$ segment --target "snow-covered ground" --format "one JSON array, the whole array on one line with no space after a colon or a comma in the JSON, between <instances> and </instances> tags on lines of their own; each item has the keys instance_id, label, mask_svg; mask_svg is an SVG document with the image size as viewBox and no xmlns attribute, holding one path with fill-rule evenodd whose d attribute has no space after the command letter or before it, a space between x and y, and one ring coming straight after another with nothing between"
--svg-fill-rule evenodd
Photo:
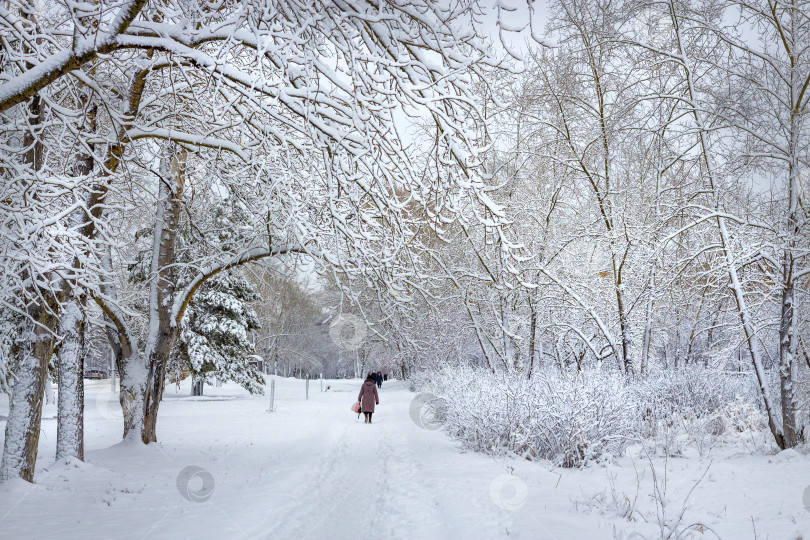
<instances>
[{"instance_id":1,"label":"snow-covered ground","mask_svg":"<svg viewBox=\"0 0 810 540\"><path fill-rule=\"evenodd\" d=\"M361 381L325 381L332 389L321 394L318 381L310 382L310 399L306 401L304 381L277 378L275 413L267 412L269 397L252 397L234 385L205 389L206 397L190 398L187 383L178 390L170 386L160 410L157 445L121 445L120 411L106 381L86 381L86 463L53 464L56 435L55 405L45 406L36 485L18 481L0 486L0 539L209 539L489 539L503 538L544 539L661 538L656 501L665 500L666 519L673 525L691 488L703 477L688 499L680 529L697 522L691 533L671 538L774 539L810 538L810 511L804 507L803 493L810 484L810 458L791 451L777 455L754 455L744 448L717 450L712 457L653 458L659 490L667 488L657 499L648 460L642 456L618 458L613 464L576 470L553 469L538 463L506 461L460 451L457 444L439 431L419 427L408 412L414 396L402 382L385 382L373 425L366 425L350 411ZM0 398L0 429L4 429L7 399Z\"/></svg>"}]
</instances>

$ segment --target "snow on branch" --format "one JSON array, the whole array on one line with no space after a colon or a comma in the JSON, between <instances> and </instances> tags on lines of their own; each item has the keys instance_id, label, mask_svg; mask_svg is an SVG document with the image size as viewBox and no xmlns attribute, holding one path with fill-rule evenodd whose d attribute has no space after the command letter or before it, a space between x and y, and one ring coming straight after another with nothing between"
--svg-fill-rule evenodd
<instances>
[{"instance_id":1,"label":"snow on branch","mask_svg":"<svg viewBox=\"0 0 810 540\"><path fill-rule=\"evenodd\" d=\"M64 75L80 68L87 63L102 55L112 52L120 46L116 39L118 35L124 33L146 4L148 0L128 0L120 8L111 24L108 32L98 32L91 37L78 40L71 49L63 49L48 55L23 73L0 85L0 113L12 107L23 102ZM8 21L18 19L1 7L0 16Z\"/></svg>"},{"instance_id":2,"label":"snow on branch","mask_svg":"<svg viewBox=\"0 0 810 540\"><path fill-rule=\"evenodd\" d=\"M293 253L305 253L310 254L311 250L299 245L291 246L284 245L269 248L263 247L248 248L238 255L220 263L201 269L184 289L176 294L172 309L172 325L179 325L193 295L205 281L223 271L252 262L266 258Z\"/></svg>"}]
</instances>

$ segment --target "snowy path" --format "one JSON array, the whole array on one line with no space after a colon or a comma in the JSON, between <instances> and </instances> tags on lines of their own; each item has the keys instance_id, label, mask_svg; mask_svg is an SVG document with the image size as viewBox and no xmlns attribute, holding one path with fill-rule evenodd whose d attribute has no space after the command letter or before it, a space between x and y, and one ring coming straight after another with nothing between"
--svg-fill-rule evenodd
<instances>
[{"instance_id":1,"label":"snowy path","mask_svg":"<svg viewBox=\"0 0 810 540\"><path fill-rule=\"evenodd\" d=\"M359 381L329 381L332 391L321 393L315 380L306 402L302 380L278 379L276 391L276 412L267 413L267 397L250 397L234 386L205 389L209 396L189 399L187 388L167 391L161 411L157 445L118 445L121 427L107 381L87 381L87 463L52 465L55 442L55 406L45 408L36 486L21 481L0 486L0 540L47 539L255 539L336 540L366 538L405 540L517 538L539 540L600 539L626 538L622 531L641 532L636 538L654 538L653 508L650 480L640 463L641 481L626 457L616 465L578 470L555 470L536 463L499 461L479 454L462 452L444 433L422 429L411 420L408 408L414 397L401 382L386 383L381 390L381 402L372 425L366 425L348 410L359 390ZM709 474L690 500L688 518L710 524L723 539L754 538L751 519L757 520L757 538L788 539L810 528L810 516L801 503L802 490L810 481L810 460L800 456L790 461L742 454L714 460ZM710 463L706 459L670 459L671 481L668 498L677 504ZM190 465L203 472L182 485L194 494L202 488L204 475L214 483L208 499L198 503L182 496L177 480ZM624 519L612 495L633 497L638 489L638 511L631 520ZM0 396L0 431L4 428L5 398Z\"/></svg>"},{"instance_id":2,"label":"snowy path","mask_svg":"<svg viewBox=\"0 0 810 540\"><path fill-rule=\"evenodd\" d=\"M162 406L157 445L129 447L115 443L120 429L114 403L108 407L109 390L106 382L87 381L87 464L52 465L55 424L53 407L46 407L37 486L20 483L0 488L0 538L146 538L355 539L367 533L383 539L506 538L511 512L496 505L490 495L490 481L506 472L504 467L486 456L460 453L455 444L440 432L421 429L411 420L408 408L414 396L401 382L387 382L381 391L381 402L372 425L366 425L349 410L359 389L359 381L329 381L332 390L320 394L317 381L310 386L310 400L304 400L303 381L279 379L276 391L276 413L266 413L268 398L248 398L232 388L207 388L208 398L188 398L185 388L175 396L170 388ZM212 475L215 485L210 499L199 504L182 498L175 484L179 472L189 465L200 467ZM202 488L202 480L192 479L191 490ZM54 510L41 520L43 506Z\"/></svg>"},{"instance_id":3,"label":"snowy path","mask_svg":"<svg viewBox=\"0 0 810 540\"><path fill-rule=\"evenodd\" d=\"M502 509L493 504L486 487L475 492L465 488L466 480L448 474L440 467L443 461L434 449L441 447L439 454L450 450L452 458L458 459L458 451L443 435L421 429L411 421L408 408L414 396L400 382L386 383L381 392L381 403L372 425L366 425L348 410L358 389L357 382L331 384L336 392L319 395L311 413L316 420L310 424L310 437L300 445L306 450L285 482L296 486L287 496L290 502L268 512L268 518L255 532L259 538L317 538L354 539L368 531L382 538L399 539L458 538L458 522L474 520L475 525L467 533L467 538L498 538L506 534L500 527ZM483 458L494 471L494 477L503 472L493 461ZM463 509L467 505L476 510L468 513ZM476 461L483 457L470 455Z\"/></svg>"}]
</instances>

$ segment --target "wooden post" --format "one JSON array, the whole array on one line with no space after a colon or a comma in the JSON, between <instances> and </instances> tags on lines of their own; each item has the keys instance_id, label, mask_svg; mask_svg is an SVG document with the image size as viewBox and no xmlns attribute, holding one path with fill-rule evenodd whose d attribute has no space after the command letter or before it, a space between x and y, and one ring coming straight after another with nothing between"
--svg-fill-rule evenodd
<instances>
[{"instance_id":1,"label":"wooden post","mask_svg":"<svg viewBox=\"0 0 810 540\"><path fill-rule=\"evenodd\" d=\"M309 390L309 375L307 375L306 378L306 400L308 400Z\"/></svg>"},{"instance_id":2,"label":"wooden post","mask_svg":"<svg viewBox=\"0 0 810 540\"><path fill-rule=\"evenodd\" d=\"M271 379L270 392L270 405L268 411L269 412L274 412L274 403L275 383L275 379Z\"/></svg>"},{"instance_id":3,"label":"wooden post","mask_svg":"<svg viewBox=\"0 0 810 540\"><path fill-rule=\"evenodd\" d=\"M320 377L320 391L323 392L323 375L321 372Z\"/></svg>"}]
</instances>

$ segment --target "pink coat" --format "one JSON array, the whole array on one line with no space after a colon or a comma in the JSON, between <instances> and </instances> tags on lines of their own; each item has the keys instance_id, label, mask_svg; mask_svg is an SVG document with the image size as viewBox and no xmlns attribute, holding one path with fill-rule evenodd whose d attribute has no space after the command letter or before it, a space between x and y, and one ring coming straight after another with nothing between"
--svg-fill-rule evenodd
<instances>
[{"instance_id":1,"label":"pink coat","mask_svg":"<svg viewBox=\"0 0 810 540\"><path fill-rule=\"evenodd\" d=\"M366 380L361 387L358 399L361 403L361 408L362 412L369 412L373 413L375 409L375 404L379 404L379 397L376 385L373 381Z\"/></svg>"}]
</instances>

